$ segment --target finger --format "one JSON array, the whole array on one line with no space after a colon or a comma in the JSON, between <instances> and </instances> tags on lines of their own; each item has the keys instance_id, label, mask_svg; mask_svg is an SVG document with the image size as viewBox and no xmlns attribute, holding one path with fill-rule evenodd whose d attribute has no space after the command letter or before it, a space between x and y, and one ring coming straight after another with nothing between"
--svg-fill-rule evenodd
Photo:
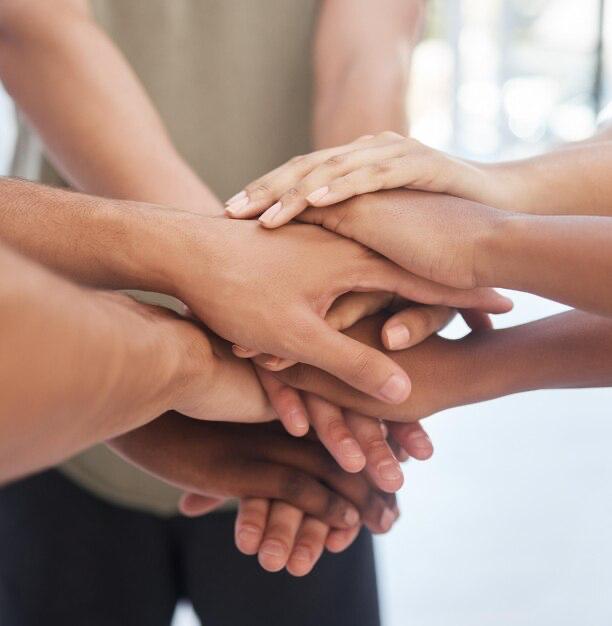
<instances>
[{"instance_id":1,"label":"finger","mask_svg":"<svg viewBox=\"0 0 612 626\"><path fill-rule=\"evenodd\" d=\"M333 329L321 318L313 316L311 327L312 335L298 348L302 355L302 360L296 352L295 357L330 373L344 381L349 385L386 403L399 404L406 400L411 390L410 379L404 370L392 360L381 352Z\"/></svg>"},{"instance_id":2,"label":"finger","mask_svg":"<svg viewBox=\"0 0 612 626\"><path fill-rule=\"evenodd\" d=\"M374 488L371 483L363 473L354 474L345 472L324 449L318 441L312 441L307 438L296 440L291 439L282 446L269 446L268 458L278 465L292 467L294 472L303 473L311 479L315 479L323 483L324 489L329 489L333 495L351 503L357 509L362 520L372 532L382 532L386 529L383 524L389 517L385 512L395 507L395 498L393 494L385 493ZM301 478L284 474L282 470L276 470L278 477L269 479L265 487L259 487L259 483L265 478L259 478L259 474L249 469L249 477L248 486L250 495L263 495L296 504L295 495L291 501L287 492L296 488L295 482ZM319 498L315 504L310 502L311 509L306 508L306 503L297 506L306 512L313 510L325 511L325 502L320 495L309 491L309 499ZM352 524L330 524L322 512L314 516L333 527L346 527ZM270 483L274 480L280 481L278 487L271 488ZM333 509L335 505L333 501L326 504ZM298 482L297 491L301 490ZM259 491L254 493L256 487Z\"/></svg>"},{"instance_id":3,"label":"finger","mask_svg":"<svg viewBox=\"0 0 612 626\"><path fill-rule=\"evenodd\" d=\"M230 217L243 219L255 217L267 209L280 198L282 194L292 187L320 163L337 154L354 149L359 145L364 145L376 139L371 136L364 136L354 142L314 152L307 155L298 155L275 169L249 184L244 189L229 200L225 209Z\"/></svg>"},{"instance_id":4,"label":"finger","mask_svg":"<svg viewBox=\"0 0 612 626\"><path fill-rule=\"evenodd\" d=\"M455 309L440 305L414 305L390 317L383 326L381 334L382 340L386 348L390 350L399 350L408 348L422 342L431 335L441 330L451 321L455 314Z\"/></svg>"},{"instance_id":5,"label":"finger","mask_svg":"<svg viewBox=\"0 0 612 626\"><path fill-rule=\"evenodd\" d=\"M269 371L280 371L294 365L296 361L288 359L285 359L268 354L260 354L254 357L254 362L260 367Z\"/></svg>"},{"instance_id":6,"label":"finger","mask_svg":"<svg viewBox=\"0 0 612 626\"><path fill-rule=\"evenodd\" d=\"M333 328L341 331L349 328L362 318L375 314L389 305L393 300L393 295L386 292L352 292L337 298L328 312L325 318L326 323Z\"/></svg>"},{"instance_id":7,"label":"finger","mask_svg":"<svg viewBox=\"0 0 612 626\"><path fill-rule=\"evenodd\" d=\"M401 488L404 478L400 465L386 439L377 419L368 417L352 411L344 411L347 423L360 446L364 450L367 461L366 466L366 471L375 485L385 492L395 492Z\"/></svg>"},{"instance_id":8,"label":"finger","mask_svg":"<svg viewBox=\"0 0 612 626\"><path fill-rule=\"evenodd\" d=\"M259 367L255 369L261 384L269 399L273 409L279 417L280 421L288 432L294 436L300 437L305 435L309 429L309 422L306 409L298 392L290 387L282 383L269 373Z\"/></svg>"},{"instance_id":9,"label":"finger","mask_svg":"<svg viewBox=\"0 0 612 626\"><path fill-rule=\"evenodd\" d=\"M362 318L376 313L388 306L394 299L394 295L384 292L352 292L337 298L325 317L326 324L337 330L344 330L350 327ZM261 354L254 357L254 361L262 368L271 371L281 371L296 364L295 360L284 359L267 354Z\"/></svg>"},{"instance_id":10,"label":"finger","mask_svg":"<svg viewBox=\"0 0 612 626\"><path fill-rule=\"evenodd\" d=\"M258 560L263 569L270 572L277 572L285 567L293 549L294 543L303 518L303 512L296 508L283 502L275 501L271 506L265 531L258 553Z\"/></svg>"},{"instance_id":11,"label":"finger","mask_svg":"<svg viewBox=\"0 0 612 626\"><path fill-rule=\"evenodd\" d=\"M360 515L355 505L317 480L314 475L290 466L283 466L260 462L250 468L238 493L284 501L317 518L329 525L336 528L347 528L359 523Z\"/></svg>"},{"instance_id":12,"label":"finger","mask_svg":"<svg viewBox=\"0 0 612 626\"><path fill-rule=\"evenodd\" d=\"M357 441L349 429L347 425L341 410L336 406L313 394L304 394L304 401L313 426L321 442L342 468L348 472L358 472L364 468L366 461L365 457Z\"/></svg>"},{"instance_id":13,"label":"finger","mask_svg":"<svg viewBox=\"0 0 612 626\"><path fill-rule=\"evenodd\" d=\"M187 517L195 517L203 515L215 510L221 506L226 502L225 498L206 496L194 493L185 493L181 495L179 502L179 511Z\"/></svg>"},{"instance_id":14,"label":"finger","mask_svg":"<svg viewBox=\"0 0 612 626\"><path fill-rule=\"evenodd\" d=\"M437 304L459 308L474 309L491 313L505 313L512 309L513 304L511 300L490 288L480 288L464 289L440 284L407 271L388 259L372 256L365 261L357 275L357 279L351 287L352 291L385 291L419 303L433 305Z\"/></svg>"},{"instance_id":15,"label":"finger","mask_svg":"<svg viewBox=\"0 0 612 626\"><path fill-rule=\"evenodd\" d=\"M418 422L414 423L406 423L388 422L387 425L392 436L408 455L418 460L428 460L433 454L434 450L433 445L427 433Z\"/></svg>"},{"instance_id":16,"label":"finger","mask_svg":"<svg viewBox=\"0 0 612 626\"><path fill-rule=\"evenodd\" d=\"M333 553L339 553L347 549L352 544L359 534L360 530L360 527L353 528L340 530L341 529L331 529L329 533L325 544L327 549L328 550Z\"/></svg>"},{"instance_id":17,"label":"finger","mask_svg":"<svg viewBox=\"0 0 612 626\"><path fill-rule=\"evenodd\" d=\"M489 316L484 312L472 309L462 309L460 313L469 328L473 331L484 330L488 330L493 328L492 322Z\"/></svg>"},{"instance_id":18,"label":"finger","mask_svg":"<svg viewBox=\"0 0 612 626\"><path fill-rule=\"evenodd\" d=\"M383 139L384 143L380 143L383 132L374 142L364 141L358 145L352 144L345 150L338 152L321 161L297 182L287 189L280 197L278 201L260 216L259 221L268 228L275 228L285 224L299 214L310 204L325 198L336 181L346 178L355 170L364 170L363 165L384 162L402 152L402 136L392 133L394 139ZM379 167L371 165L367 168L371 175L359 193L365 193L380 189ZM396 179L401 180L401 176L396 174Z\"/></svg>"},{"instance_id":19,"label":"finger","mask_svg":"<svg viewBox=\"0 0 612 626\"><path fill-rule=\"evenodd\" d=\"M329 527L314 518L305 516L295 538L294 546L287 564L287 570L294 576L303 576L309 573L321 556L325 547L325 543L329 533ZM357 532L360 526L356 526Z\"/></svg>"},{"instance_id":20,"label":"finger","mask_svg":"<svg viewBox=\"0 0 612 626\"><path fill-rule=\"evenodd\" d=\"M259 354L256 350L253 350L233 343L232 347L232 351L234 355L240 358L251 358Z\"/></svg>"},{"instance_id":21,"label":"finger","mask_svg":"<svg viewBox=\"0 0 612 626\"><path fill-rule=\"evenodd\" d=\"M235 542L239 551L247 555L255 555L259 550L266 526L271 502L264 498L244 498L240 500L235 525Z\"/></svg>"}]
</instances>

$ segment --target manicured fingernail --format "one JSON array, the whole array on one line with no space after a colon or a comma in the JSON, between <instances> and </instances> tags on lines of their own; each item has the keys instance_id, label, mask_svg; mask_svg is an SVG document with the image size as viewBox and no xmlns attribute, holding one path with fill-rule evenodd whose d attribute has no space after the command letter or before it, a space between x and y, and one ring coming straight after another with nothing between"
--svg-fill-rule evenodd
<instances>
[{"instance_id":1,"label":"manicured fingernail","mask_svg":"<svg viewBox=\"0 0 612 626\"><path fill-rule=\"evenodd\" d=\"M393 524L395 520L395 516L392 510L385 508L381 516L380 521L380 525L383 531L383 532L388 532Z\"/></svg>"},{"instance_id":2,"label":"manicured fingernail","mask_svg":"<svg viewBox=\"0 0 612 626\"><path fill-rule=\"evenodd\" d=\"M226 206L242 199L243 198L247 196L246 191L242 190L234 195L225 202Z\"/></svg>"},{"instance_id":3,"label":"manicured fingernail","mask_svg":"<svg viewBox=\"0 0 612 626\"><path fill-rule=\"evenodd\" d=\"M377 465L377 470L380 475L383 479L391 481L400 479L402 477L402 473L400 468L398 464L392 461L386 461Z\"/></svg>"},{"instance_id":4,"label":"manicured fingernail","mask_svg":"<svg viewBox=\"0 0 612 626\"><path fill-rule=\"evenodd\" d=\"M349 526L356 526L359 522L359 513L353 508L347 508L344 514L343 518L345 523Z\"/></svg>"},{"instance_id":5,"label":"manicured fingernail","mask_svg":"<svg viewBox=\"0 0 612 626\"><path fill-rule=\"evenodd\" d=\"M389 349L394 350L404 349L409 347L410 339L410 330L403 324L396 324L386 329L385 333Z\"/></svg>"},{"instance_id":6,"label":"manicured fingernail","mask_svg":"<svg viewBox=\"0 0 612 626\"><path fill-rule=\"evenodd\" d=\"M317 189L310 193L305 199L311 204L320 200L329 192L329 186L324 186Z\"/></svg>"},{"instance_id":7,"label":"manicured fingernail","mask_svg":"<svg viewBox=\"0 0 612 626\"><path fill-rule=\"evenodd\" d=\"M430 438L425 432L421 431L414 431L408 436L408 440L411 446L419 450L428 450L432 448L432 444Z\"/></svg>"},{"instance_id":8,"label":"manicured fingernail","mask_svg":"<svg viewBox=\"0 0 612 626\"><path fill-rule=\"evenodd\" d=\"M298 409L295 409L289 413L289 418L291 422L296 429L303 430L308 430L309 426L308 420L304 412Z\"/></svg>"},{"instance_id":9,"label":"manicured fingernail","mask_svg":"<svg viewBox=\"0 0 612 626\"><path fill-rule=\"evenodd\" d=\"M296 547L292 553L291 558L297 560L310 562L312 559L311 551L304 547Z\"/></svg>"},{"instance_id":10,"label":"manicured fingernail","mask_svg":"<svg viewBox=\"0 0 612 626\"><path fill-rule=\"evenodd\" d=\"M394 374L389 378L381 388L379 392L381 396L389 402L398 404L404 401L410 393L411 387L409 380L405 377L397 374Z\"/></svg>"},{"instance_id":11,"label":"manicured fingernail","mask_svg":"<svg viewBox=\"0 0 612 626\"><path fill-rule=\"evenodd\" d=\"M364 457L360 447L357 442L353 439L345 439L340 444L343 455L347 457L353 458L357 458Z\"/></svg>"},{"instance_id":12,"label":"manicured fingernail","mask_svg":"<svg viewBox=\"0 0 612 626\"><path fill-rule=\"evenodd\" d=\"M259 217L259 221L266 225L273 225L274 220L277 216L282 210L282 205L280 201L273 205Z\"/></svg>"},{"instance_id":13,"label":"manicured fingernail","mask_svg":"<svg viewBox=\"0 0 612 626\"><path fill-rule=\"evenodd\" d=\"M232 216L238 216L242 214L249 203L248 196L241 199L230 204L226 206L225 211Z\"/></svg>"},{"instance_id":14,"label":"manicured fingernail","mask_svg":"<svg viewBox=\"0 0 612 626\"><path fill-rule=\"evenodd\" d=\"M262 544L261 551L264 554L275 557L281 557L285 556L285 549L281 543L272 540L268 540Z\"/></svg>"}]
</instances>

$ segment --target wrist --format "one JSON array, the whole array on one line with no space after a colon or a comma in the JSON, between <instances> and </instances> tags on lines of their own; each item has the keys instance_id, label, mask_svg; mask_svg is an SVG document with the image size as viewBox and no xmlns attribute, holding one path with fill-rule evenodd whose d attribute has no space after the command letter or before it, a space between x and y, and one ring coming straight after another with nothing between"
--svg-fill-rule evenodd
<instances>
[{"instance_id":1,"label":"wrist","mask_svg":"<svg viewBox=\"0 0 612 626\"><path fill-rule=\"evenodd\" d=\"M101 401L100 414L116 419L113 430L117 434L141 426L175 406L184 388L195 372L195 355L192 349L193 337L185 335L185 330L191 325L162 308L141 304L123 294L108 292L93 292L96 311L99 316L98 330L106 337L105 346L106 376L98 395Z\"/></svg>"},{"instance_id":2,"label":"wrist","mask_svg":"<svg viewBox=\"0 0 612 626\"><path fill-rule=\"evenodd\" d=\"M493 219L489 221L475 247L474 270L476 286L482 287L513 288L520 288L522 272L529 269L524 267L527 256L525 255L530 233L537 218L519 213L513 213L495 210Z\"/></svg>"},{"instance_id":3,"label":"wrist","mask_svg":"<svg viewBox=\"0 0 612 626\"><path fill-rule=\"evenodd\" d=\"M510 211L524 213L531 213L535 211L532 200L538 196L535 186L537 176L532 159L502 162L478 163L478 169L482 172L481 181L481 189L479 201L497 208Z\"/></svg>"}]
</instances>

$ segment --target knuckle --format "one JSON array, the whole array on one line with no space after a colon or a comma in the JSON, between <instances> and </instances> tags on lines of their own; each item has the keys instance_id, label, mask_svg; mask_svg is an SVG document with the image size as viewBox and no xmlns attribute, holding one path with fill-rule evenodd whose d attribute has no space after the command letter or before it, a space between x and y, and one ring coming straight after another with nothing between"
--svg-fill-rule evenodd
<instances>
[{"instance_id":1,"label":"knuckle","mask_svg":"<svg viewBox=\"0 0 612 626\"><path fill-rule=\"evenodd\" d=\"M325 431L329 438L337 442L345 438L348 433L348 429L344 420L341 416L335 415L331 415L324 419L325 427L324 425Z\"/></svg>"},{"instance_id":2,"label":"knuckle","mask_svg":"<svg viewBox=\"0 0 612 626\"><path fill-rule=\"evenodd\" d=\"M281 483L280 490L281 499L288 501L294 501L302 497L306 494L308 486L308 479L304 474L297 470L288 470Z\"/></svg>"},{"instance_id":3,"label":"knuckle","mask_svg":"<svg viewBox=\"0 0 612 626\"><path fill-rule=\"evenodd\" d=\"M372 361L371 355L369 351L364 350L359 352L354 356L353 367L353 375L355 382L362 383L368 380L371 369Z\"/></svg>"},{"instance_id":4,"label":"knuckle","mask_svg":"<svg viewBox=\"0 0 612 626\"><path fill-rule=\"evenodd\" d=\"M332 156L325 160L324 165L328 167L336 167L340 165L345 162L346 158L345 155L344 155L338 154L340 155L336 155Z\"/></svg>"},{"instance_id":5,"label":"knuckle","mask_svg":"<svg viewBox=\"0 0 612 626\"><path fill-rule=\"evenodd\" d=\"M289 164L294 165L298 164L304 160L306 156L302 155L297 155L293 157L288 161Z\"/></svg>"},{"instance_id":6,"label":"knuckle","mask_svg":"<svg viewBox=\"0 0 612 626\"><path fill-rule=\"evenodd\" d=\"M391 171L392 168L390 163L387 161L379 161L369 166L369 173L373 176L379 176L387 174Z\"/></svg>"},{"instance_id":7,"label":"knuckle","mask_svg":"<svg viewBox=\"0 0 612 626\"><path fill-rule=\"evenodd\" d=\"M283 194L283 198L286 200L295 200L295 199L300 197L300 193L298 189L295 187L293 187L289 189Z\"/></svg>"},{"instance_id":8,"label":"knuckle","mask_svg":"<svg viewBox=\"0 0 612 626\"><path fill-rule=\"evenodd\" d=\"M261 180L256 181L245 187L245 190L250 198L257 197L264 197L269 195L273 192L269 183L269 182L259 179Z\"/></svg>"},{"instance_id":9,"label":"knuckle","mask_svg":"<svg viewBox=\"0 0 612 626\"><path fill-rule=\"evenodd\" d=\"M365 438L362 444L366 451L366 455L373 457L374 456L381 456L387 453L388 449L388 445L384 439L380 435L376 435L372 434Z\"/></svg>"}]
</instances>

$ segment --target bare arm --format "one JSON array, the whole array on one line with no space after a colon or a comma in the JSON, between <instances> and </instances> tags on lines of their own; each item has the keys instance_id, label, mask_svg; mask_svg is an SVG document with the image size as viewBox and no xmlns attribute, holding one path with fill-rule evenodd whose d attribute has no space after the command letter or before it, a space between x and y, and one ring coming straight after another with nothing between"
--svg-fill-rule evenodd
<instances>
[{"instance_id":1,"label":"bare arm","mask_svg":"<svg viewBox=\"0 0 612 626\"><path fill-rule=\"evenodd\" d=\"M612 320L578 311L571 311L526 324L506 329L475 332L459 340L449 340L434 336L419 345L400 352L389 353L414 380L413 394L400 406L389 407L358 393L328 374L302 364L275 374L282 381L303 390L312 391L339 405L373 416L402 421L413 421L451 407L489 400L511 394L539 389L603 387L612 385ZM373 346L380 346L379 335L382 319L369 318L359 323L349 331L352 336Z\"/></svg>"},{"instance_id":2,"label":"bare arm","mask_svg":"<svg viewBox=\"0 0 612 626\"><path fill-rule=\"evenodd\" d=\"M406 133L407 127L406 95L411 54L421 32L425 2L420 0L326 0L322 4L316 31L314 49L315 85L314 141L317 148L333 146L351 141L360 135L389 130Z\"/></svg>"},{"instance_id":3,"label":"bare arm","mask_svg":"<svg viewBox=\"0 0 612 626\"><path fill-rule=\"evenodd\" d=\"M404 190L396 190L363 195L330 207L308 209L301 218L360 242L390 259L407 270L427 279L462 288L493 286L532 292L591 312L612 316L612 289L609 278L612 267L612 221L609 217L591 216L550 216L528 215L495 209L485 205L446 195Z\"/></svg>"},{"instance_id":4,"label":"bare arm","mask_svg":"<svg viewBox=\"0 0 612 626\"><path fill-rule=\"evenodd\" d=\"M194 382L199 393L205 393L204 379L212 375L209 365L211 352L204 335L187 323L135 303L126 297L81 288L64 280L0 244L0 469L0 482L56 462L96 442L142 425L174 405L182 405L190 394L189 388ZM193 374L199 366L203 373Z\"/></svg>"},{"instance_id":5,"label":"bare arm","mask_svg":"<svg viewBox=\"0 0 612 626\"><path fill-rule=\"evenodd\" d=\"M208 213L219 211L219 202L180 156L172 144L158 115L133 72L116 47L90 17L85 0L3 0L0 4L0 76L10 94L41 137L55 165L75 188L95 194L191 208Z\"/></svg>"}]
</instances>

